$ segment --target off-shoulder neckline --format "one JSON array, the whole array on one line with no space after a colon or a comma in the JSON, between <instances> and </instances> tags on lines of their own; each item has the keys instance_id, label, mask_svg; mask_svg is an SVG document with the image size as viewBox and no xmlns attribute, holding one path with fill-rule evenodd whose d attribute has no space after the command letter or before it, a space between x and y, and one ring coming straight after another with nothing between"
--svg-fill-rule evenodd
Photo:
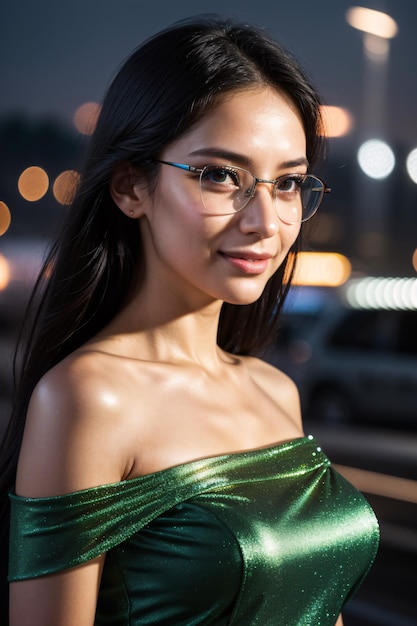
<instances>
[{"instance_id":1,"label":"off-shoulder neckline","mask_svg":"<svg viewBox=\"0 0 417 626\"><path fill-rule=\"evenodd\" d=\"M70 492L50 496L38 497L33 497L21 496L15 493L9 494L14 498L28 501L35 500L40 500L57 499L88 492L99 491L110 489L132 487L139 483L154 480L187 468L191 470L195 467L209 463L218 463L232 459L239 459L250 458L262 454L271 455L275 452L307 443L315 445L318 451L322 452L314 436L310 434L296 437L290 439L269 444L265 446L200 457L148 473L131 478L127 478L116 482L101 484Z\"/></svg>"}]
</instances>

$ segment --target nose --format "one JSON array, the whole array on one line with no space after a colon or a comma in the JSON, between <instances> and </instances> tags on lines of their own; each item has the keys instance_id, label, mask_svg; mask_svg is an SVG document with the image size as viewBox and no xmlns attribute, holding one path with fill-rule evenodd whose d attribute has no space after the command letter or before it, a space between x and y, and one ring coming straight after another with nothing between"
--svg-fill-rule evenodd
<instances>
[{"instance_id":1,"label":"nose","mask_svg":"<svg viewBox=\"0 0 417 626\"><path fill-rule=\"evenodd\" d=\"M262 238L266 238L274 236L280 230L280 222L274 200L272 195L273 189L270 183L265 183L262 181L257 183L253 194L250 200L244 209L239 213L240 219L240 228L245 234L255 233Z\"/></svg>"}]
</instances>

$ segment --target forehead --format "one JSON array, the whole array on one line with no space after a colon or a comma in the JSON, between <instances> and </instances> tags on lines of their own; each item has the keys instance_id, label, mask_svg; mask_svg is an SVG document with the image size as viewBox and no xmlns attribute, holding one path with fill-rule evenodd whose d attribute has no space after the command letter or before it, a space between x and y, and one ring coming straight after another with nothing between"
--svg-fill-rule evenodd
<instances>
[{"instance_id":1,"label":"forehead","mask_svg":"<svg viewBox=\"0 0 417 626\"><path fill-rule=\"evenodd\" d=\"M236 153L245 154L258 163L262 156L275 162L304 157L306 150L306 138L300 113L288 96L270 87L259 87L229 93L220 97L210 112L204 116L186 133L172 144L169 151L172 155L174 150L176 160L181 156L191 156L208 148L215 153L215 148Z\"/></svg>"}]
</instances>

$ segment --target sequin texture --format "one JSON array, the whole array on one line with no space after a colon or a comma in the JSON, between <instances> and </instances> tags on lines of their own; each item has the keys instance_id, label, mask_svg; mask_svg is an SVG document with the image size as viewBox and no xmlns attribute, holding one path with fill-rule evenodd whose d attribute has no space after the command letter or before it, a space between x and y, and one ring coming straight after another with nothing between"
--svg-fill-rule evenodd
<instances>
[{"instance_id":1,"label":"sequin texture","mask_svg":"<svg viewBox=\"0 0 417 626\"><path fill-rule=\"evenodd\" d=\"M13 581L46 575L80 564L102 553L107 553L97 610L96 625L141 626L202 626L333 626L342 608L364 579L375 557L379 539L378 525L374 513L363 496L338 473L312 437L300 437L289 442L262 449L201 459L138 478L56 497L33 499L11 495L12 511L11 552L9 579Z\"/></svg>"}]
</instances>

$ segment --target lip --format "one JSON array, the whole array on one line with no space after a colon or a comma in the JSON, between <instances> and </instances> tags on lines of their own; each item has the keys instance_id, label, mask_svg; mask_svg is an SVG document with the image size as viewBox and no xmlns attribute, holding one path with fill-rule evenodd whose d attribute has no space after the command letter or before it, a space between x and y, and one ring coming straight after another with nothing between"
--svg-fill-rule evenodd
<instances>
[{"instance_id":1,"label":"lip","mask_svg":"<svg viewBox=\"0 0 417 626\"><path fill-rule=\"evenodd\" d=\"M260 253L255 251L249 250L243 250L241 251L237 250L235 251L225 251L220 253L224 255L232 258L248 260L249 261L261 261L268 260L275 255L268 253Z\"/></svg>"},{"instance_id":2,"label":"lip","mask_svg":"<svg viewBox=\"0 0 417 626\"><path fill-rule=\"evenodd\" d=\"M266 253L259 253L251 251L229 251L227 252L221 252L222 257L234 267L244 273L254 275L264 273L267 269L269 265L269 260L274 256Z\"/></svg>"}]
</instances>

